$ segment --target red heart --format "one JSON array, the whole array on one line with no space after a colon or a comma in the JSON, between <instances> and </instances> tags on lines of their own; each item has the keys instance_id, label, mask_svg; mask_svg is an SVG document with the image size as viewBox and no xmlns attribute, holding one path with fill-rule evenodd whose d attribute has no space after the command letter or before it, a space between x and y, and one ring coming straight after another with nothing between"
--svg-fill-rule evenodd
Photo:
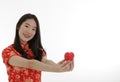
<instances>
[{"instance_id":1,"label":"red heart","mask_svg":"<svg viewBox=\"0 0 120 82\"><path fill-rule=\"evenodd\" d=\"M66 52L64 56L65 61L66 60L68 60L72 61L74 57L74 53L72 52Z\"/></svg>"}]
</instances>

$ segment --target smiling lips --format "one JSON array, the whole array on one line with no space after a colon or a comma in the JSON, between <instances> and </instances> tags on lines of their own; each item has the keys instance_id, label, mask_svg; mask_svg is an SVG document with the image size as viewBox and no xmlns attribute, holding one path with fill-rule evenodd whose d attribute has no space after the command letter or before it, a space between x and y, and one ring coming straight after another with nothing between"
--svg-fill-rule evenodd
<instances>
[{"instance_id":1,"label":"smiling lips","mask_svg":"<svg viewBox=\"0 0 120 82\"><path fill-rule=\"evenodd\" d=\"M25 38L30 38L31 37L30 34L24 33L23 34Z\"/></svg>"}]
</instances>

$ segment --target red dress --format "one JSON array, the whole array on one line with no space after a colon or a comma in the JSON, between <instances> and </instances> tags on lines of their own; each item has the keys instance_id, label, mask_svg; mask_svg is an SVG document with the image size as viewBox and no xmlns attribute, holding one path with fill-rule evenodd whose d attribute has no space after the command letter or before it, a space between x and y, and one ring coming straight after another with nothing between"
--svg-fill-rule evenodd
<instances>
[{"instance_id":1,"label":"red dress","mask_svg":"<svg viewBox=\"0 0 120 82\"><path fill-rule=\"evenodd\" d=\"M18 55L16 56L21 56L21 54L16 51L11 44L10 46L9 46L3 50L2 54L3 62L5 63L7 70L8 78L9 82L41 82L41 71L31 69L27 68L20 67L12 66L8 63L10 57L13 56ZM26 45L21 44L22 48L27 52L29 56L28 56L31 60L33 58L33 54L31 50L28 46L30 46L28 44ZM44 56L46 56L45 52L43 55Z\"/></svg>"}]
</instances>

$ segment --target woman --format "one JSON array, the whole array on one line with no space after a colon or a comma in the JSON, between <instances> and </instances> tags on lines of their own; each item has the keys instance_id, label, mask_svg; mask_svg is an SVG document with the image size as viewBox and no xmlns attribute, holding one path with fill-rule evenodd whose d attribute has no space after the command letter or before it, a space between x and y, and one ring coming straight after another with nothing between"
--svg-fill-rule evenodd
<instances>
[{"instance_id":1,"label":"woman","mask_svg":"<svg viewBox=\"0 0 120 82\"><path fill-rule=\"evenodd\" d=\"M28 13L28 14L23 15L18 22L16 26L16 34L15 38L14 43L7 47L2 51L2 55L3 61L5 64L7 69L8 77L9 82L41 82L41 71L54 72L65 72L73 70L74 65L73 61L67 61L63 60L58 63L54 63L52 60L48 60L46 57L46 53L41 43L40 30L39 26L39 22L36 16L32 14Z\"/></svg>"}]
</instances>

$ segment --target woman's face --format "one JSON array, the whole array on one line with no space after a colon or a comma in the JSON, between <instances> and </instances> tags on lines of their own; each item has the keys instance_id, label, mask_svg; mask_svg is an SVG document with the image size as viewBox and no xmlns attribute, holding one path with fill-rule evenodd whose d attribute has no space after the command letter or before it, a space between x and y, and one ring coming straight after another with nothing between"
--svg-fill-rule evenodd
<instances>
[{"instance_id":1,"label":"woman's face","mask_svg":"<svg viewBox=\"0 0 120 82\"><path fill-rule=\"evenodd\" d=\"M22 23L19 29L19 34L20 42L25 44L26 43L33 38L36 32L36 26L37 28L36 23L34 20L35 19L27 19L26 21Z\"/></svg>"}]
</instances>

